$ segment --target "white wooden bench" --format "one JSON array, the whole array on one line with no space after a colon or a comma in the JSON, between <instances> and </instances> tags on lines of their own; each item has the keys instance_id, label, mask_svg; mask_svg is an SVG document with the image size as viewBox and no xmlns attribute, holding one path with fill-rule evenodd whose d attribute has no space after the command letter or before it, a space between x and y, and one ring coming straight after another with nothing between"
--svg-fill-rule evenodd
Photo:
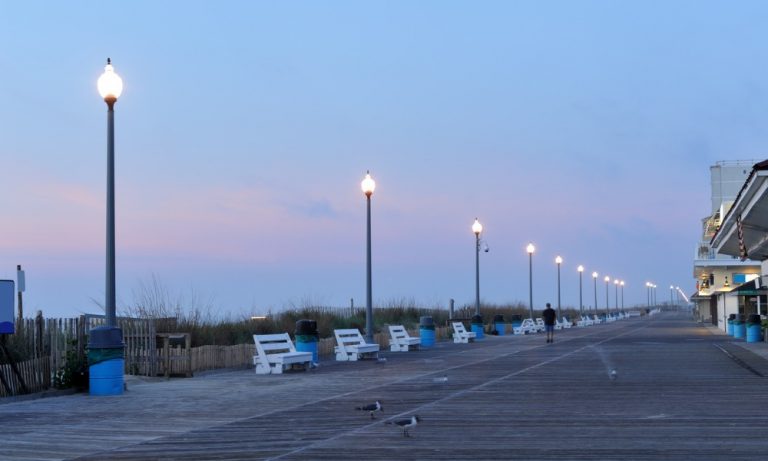
<instances>
[{"instance_id":1,"label":"white wooden bench","mask_svg":"<svg viewBox=\"0 0 768 461\"><path fill-rule=\"evenodd\" d=\"M401 351L402 352L408 352L411 345L417 348L419 347L421 341L419 337L411 337L402 325L389 325L390 341L390 351L395 352Z\"/></svg>"},{"instance_id":2,"label":"white wooden bench","mask_svg":"<svg viewBox=\"0 0 768 461\"><path fill-rule=\"evenodd\" d=\"M476 332L468 332L462 322L452 322L452 327L454 332L453 337L454 343L468 343L476 338Z\"/></svg>"},{"instance_id":3,"label":"white wooden bench","mask_svg":"<svg viewBox=\"0 0 768 461\"><path fill-rule=\"evenodd\" d=\"M603 323L597 315L593 315L593 324L595 325L599 325L597 324Z\"/></svg>"},{"instance_id":4,"label":"white wooden bench","mask_svg":"<svg viewBox=\"0 0 768 461\"><path fill-rule=\"evenodd\" d=\"M377 358L380 348L379 344L374 343L372 344L367 343L358 329L335 329L334 333L337 345L334 349L337 361L356 361L362 358Z\"/></svg>"},{"instance_id":5,"label":"white wooden bench","mask_svg":"<svg viewBox=\"0 0 768 461\"><path fill-rule=\"evenodd\" d=\"M519 335L524 334L532 333L536 333L537 329L535 323L532 319L528 318L523 320L519 326L513 327L513 334Z\"/></svg>"},{"instance_id":6,"label":"white wooden bench","mask_svg":"<svg viewBox=\"0 0 768 461\"><path fill-rule=\"evenodd\" d=\"M563 328L567 329L572 327L573 326L572 323L567 317L563 316L561 319L562 323L562 328Z\"/></svg>"},{"instance_id":7,"label":"white wooden bench","mask_svg":"<svg viewBox=\"0 0 768 461\"><path fill-rule=\"evenodd\" d=\"M313 356L312 352L297 352L287 332L280 334L253 335L257 355L253 356L256 374L281 374L285 366L291 366L294 364L299 364L303 365L305 370L311 366Z\"/></svg>"},{"instance_id":8,"label":"white wooden bench","mask_svg":"<svg viewBox=\"0 0 768 461\"><path fill-rule=\"evenodd\" d=\"M535 323L537 331L538 332L544 332L545 330L545 324L542 318L536 318L536 322Z\"/></svg>"},{"instance_id":9,"label":"white wooden bench","mask_svg":"<svg viewBox=\"0 0 768 461\"><path fill-rule=\"evenodd\" d=\"M577 322L577 326L580 327L584 327L593 325L593 321L588 317L590 316L582 316L580 320Z\"/></svg>"}]
</instances>

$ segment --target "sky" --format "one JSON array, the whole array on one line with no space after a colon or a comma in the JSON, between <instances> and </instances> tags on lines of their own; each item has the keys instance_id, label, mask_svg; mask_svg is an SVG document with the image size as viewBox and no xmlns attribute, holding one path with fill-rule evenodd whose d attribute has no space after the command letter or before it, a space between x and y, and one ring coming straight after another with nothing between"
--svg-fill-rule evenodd
<instances>
[{"instance_id":1,"label":"sky","mask_svg":"<svg viewBox=\"0 0 768 461\"><path fill-rule=\"evenodd\" d=\"M15 279L17 263L26 271L25 314L58 317L101 312L105 291L106 107L95 86L109 56L125 87L115 107L117 286L118 310L134 306L153 279L172 293L224 315L251 315L302 305L344 306L365 304L366 202L359 185L368 169L378 185L372 198L373 300L377 306L409 301L428 308L474 303L475 244L470 225L479 217L490 252L480 254L481 299L488 303L529 302L527 242L533 242L533 297L535 309L557 302L557 255L561 255L561 305L579 306L578 266L625 281L625 305L646 304L646 281L658 284L657 300L669 300L669 284L694 292L692 262L700 233L700 219L710 214L709 166L720 160L768 159L768 30L764 26L768 2L744 1L292 1L41 2L0 0L0 272L0 279ZM592 279L587 274L583 281L584 305L594 305ZM605 285L598 284L598 307L605 307Z\"/></svg>"}]
</instances>

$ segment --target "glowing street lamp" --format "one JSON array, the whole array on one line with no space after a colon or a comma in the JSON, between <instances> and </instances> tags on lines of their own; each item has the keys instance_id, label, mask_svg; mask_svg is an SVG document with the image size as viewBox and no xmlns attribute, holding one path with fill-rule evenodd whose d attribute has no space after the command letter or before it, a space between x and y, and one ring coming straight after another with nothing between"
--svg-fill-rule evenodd
<instances>
[{"instance_id":1,"label":"glowing street lamp","mask_svg":"<svg viewBox=\"0 0 768 461\"><path fill-rule=\"evenodd\" d=\"M116 327L116 294L115 271L115 207L114 184L114 106L123 89L122 79L116 74L109 58L103 72L96 83L99 93L106 103L108 107L107 159L107 197L106 278L106 299L105 303L106 327Z\"/></svg>"},{"instance_id":2,"label":"glowing street lamp","mask_svg":"<svg viewBox=\"0 0 768 461\"><path fill-rule=\"evenodd\" d=\"M580 286L579 297L580 301L579 302L579 310L580 314L583 314L583 274L584 268L581 264L577 268L577 270L579 274L579 288Z\"/></svg>"},{"instance_id":3,"label":"glowing street lamp","mask_svg":"<svg viewBox=\"0 0 768 461\"><path fill-rule=\"evenodd\" d=\"M650 282L646 282L647 292L647 305L650 309L651 302L651 298L650 291L651 284Z\"/></svg>"},{"instance_id":4,"label":"glowing street lamp","mask_svg":"<svg viewBox=\"0 0 768 461\"><path fill-rule=\"evenodd\" d=\"M371 178L369 170L361 183L361 187L362 191L366 197L367 207L367 248L366 265L367 269L366 288L366 342L373 343L373 323L372 300L372 278L371 255L371 197L375 189L376 185L375 181Z\"/></svg>"},{"instance_id":5,"label":"glowing street lamp","mask_svg":"<svg viewBox=\"0 0 768 461\"><path fill-rule=\"evenodd\" d=\"M592 273L592 274L594 285L594 310L596 314L597 312L597 279L599 275L596 271Z\"/></svg>"},{"instance_id":6,"label":"glowing street lamp","mask_svg":"<svg viewBox=\"0 0 768 461\"><path fill-rule=\"evenodd\" d=\"M605 275L604 280L606 284L606 314L608 313L609 309L609 289L610 277Z\"/></svg>"},{"instance_id":7,"label":"glowing street lamp","mask_svg":"<svg viewBox=\"0 0 768 461\"><path fill-rule=\"evenodd\" d=\"M614 279L615 293L615 308L617 312L618 310L618 291L619 283L620 283L618 279Z\"/></svg>"},{"instance_id":8,"label":"glowing street lamp","mask_svg":"<svg viewBox=\"0 0 768 461\"><path fill-rule=\"evenodd\" d=\"M621 309L624 310L624 289L625 281L621 280L623 281L620 281L621 293Z\"/></svg>"},{"instance_id":9,"label":"glowing street lamp","mask_svg":"<svg viewBox=\"0 0 768 461\"><path fill-rule=\"evenodd\" d=\"M557 256L555 260L557 267L557 286L558 300L557 304L558 310L558 317L562 318L561 311L561 292L560 273L561 265L563 261L562 257Z\"/></svg>"},{"instance_id":10,"label":"glowing street lamp","mask_svg":"<svg viewBox=\"0 0 768 461\"><path fill-rule=\"evenodd\" d=\"M479 267L480 237L483 229L482 225L477 218L476 218L472 226L472 231L476 237L476 247L475 245L476 253L476 299L475 305L476 315L480 315L480 290Z\"/></svg>"},{"instance_id":11,"label":"glowing street lamp","mask_svg":"<svg viewBox=\"0 0 768 461\"><path fill-rule=\"evenodd\" d=\"M529 243L526 248L526 250L529 256L529 304L530 318L534 319L533 309L532 290L532 257L535 251L535 246L531 243Z\"/></svg>"},{"instance_id":12,"label":"glowing street lamp","mask_svg":"<svg viewBox=\"0 0 768 461\"><path fill-rule=\"evenodd\" d=\"M89 332L89 342L100 347L108 348L112 354L109 362L113 362L117 366L107 375L101 364L89 366L90 385L89 389L90 395L119 395L123 393L124 387L124 343L121 329L117 326L116 313L116 289L115 232L114 141L114 106L121 94L123 89L122 79L116 74L109 58L103 72L97 82L97 88L100 95L108 106L107 129L107 180L106 203L106 242L105 325L93 328ZM118 351L120 356L114 356Z\"/></svg>"}]
</instances>

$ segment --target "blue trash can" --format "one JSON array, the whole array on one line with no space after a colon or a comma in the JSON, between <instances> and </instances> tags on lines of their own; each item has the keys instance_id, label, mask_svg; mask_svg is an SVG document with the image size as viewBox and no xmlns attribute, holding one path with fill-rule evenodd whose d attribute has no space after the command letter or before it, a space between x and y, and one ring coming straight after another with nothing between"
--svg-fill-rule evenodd
<instances>
[{"instance_id":1,"label":"blue trash can","mask_svg":"<svg viewBox=\"0 0 768 461\"><path fill-rule=\"evenodd\" d=\"M420 334L420 346L426 348L434 346L435 342L435 327L433 319L431 316L420 316L420 326L419 330Z\"/></svg>"},{"instance_id":2,"label":"blue trash can","mask_svg":"<svg viewBox=\"0 0 768 461\"><path fill-rule=\"evenodd\" d=\"M731 314L728 316L727 323L727 334L731 336L733 336L734 332L733 325L735 317L735 314Z\"/></svg>"},{"instance_id":3,"label":"blue trash can","mask_svg":"<svg viewBox=\"0 0 768 461\"><path fill-rule=\"evenodd\" d=\"M300 352L311 352L313 365L319 363L318 352L319 335L317 329L317 324L316 320L303 319L296 321L295 340L296 350Z\"/></svg>"},{"instance_id":4,"label":"blue trash can","mask_svg":"<svg viewBox=\"0 0 768 461\"><path fill-rule=\"evenodd\" d=\"M506 325L504 321L504 316L500 314L496 314L494 317L494 327L498 335L501 336L505 335Z\"/></svg>"},{"instance_id":5,"label":"blue trash can","mask_svg":"<svg viewBox=\"0 0 768 461\"><path fill-rule=\"evenodd\" d=\"M751 343L752 342L762 342L762 330L761 326L762 320L760 314L750 314L748 318L746 329L746 341Z\"/></svg>"},{"instance_id":6,"label":"blue trash can","mask_svg":"<svg viewBox=\"0 0 768 461\"><path fill-rule=\"evenodd\" d=\"M746 326L744 320L743 315L737 314L733 322L733 338L745 338L746 334Z\"/></svg>"},{"instance_id":7,"label":"blue trash can","mask_svg":"<svg viewBox=\"0 0 768 461\"><path fill-rule=\"evenodd\" d=\"M482 317L480 314L477 314L472 317L471 324L471 331L476 334L475 340L480 340L484 338L484 327Z\"/></svg>"},{"instance_id":8,"label":"blue trash can","mask_svg":"<svg viewBox=\"0 0 768 461\"><path fill-rule=\"evenodd\" d=\"M121 395L124 391L124 346L121 329L114 327L101 326L90 330L88 347L89 381L89 391L90 395L104 396L109 395Z\"/></svg>"}]
</instances>

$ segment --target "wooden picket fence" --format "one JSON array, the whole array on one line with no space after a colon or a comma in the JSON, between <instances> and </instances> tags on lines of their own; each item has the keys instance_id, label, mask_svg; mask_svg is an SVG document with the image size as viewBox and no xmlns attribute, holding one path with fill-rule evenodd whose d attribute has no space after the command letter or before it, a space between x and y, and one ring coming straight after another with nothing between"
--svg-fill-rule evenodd
<instances>
[{"instance_id":1,"label":"wooden picket fence","mask_svg":"<svg viewBox=\"0 0 768 461\"><path fill-rule=\"evenodd\" d=\"M39 392L50 388L53 383L53 376L67 365L67 361L76 360L80 363L86 363L87 332L104 323L104 319L96 316L81 316L77 318L55 319L45 319L40 315L34 319L25 319L16 325L17 333L11 336L9 343L18 354L29 358L17 363L17 370L21 376L21 382L9 364L0 364L0 397L23 394L26 386L26 392ZM158 321L151 319L118 318L118 325L122 329L125 346L125 374L148 376L169 376L173 375L192 376L194 372L226 368L243 368L252 367L256 347L252 343L229 346L209 345L191 348L189 335L184 333L158 333ZM325 358L334 356L335 338L321 338L318 344L318 354ZM384 351L389 345L388 333L375 334L374 339ZM436 326L435 339L439 341L448 338L448 328ZM168 319L163 319L163 329L168 328ZM418 329L408 332L413 336L418 336Z\"/></svg>"}]
</instances>

